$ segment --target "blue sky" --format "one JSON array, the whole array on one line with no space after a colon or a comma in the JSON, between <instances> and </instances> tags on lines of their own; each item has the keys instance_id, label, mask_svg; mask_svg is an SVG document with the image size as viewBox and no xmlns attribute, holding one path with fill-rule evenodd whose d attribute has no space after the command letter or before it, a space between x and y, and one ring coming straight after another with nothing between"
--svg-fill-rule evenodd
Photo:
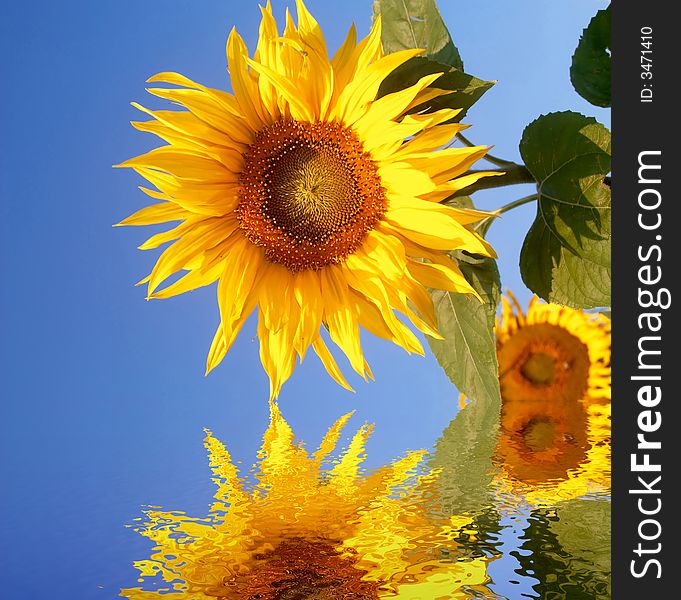
<instances>
[{"instance_id":1,"label":"blue sky","mask_svg":"<svg viewBox=\"0 0 681 600\"><path fill-rule=\"evenodd\" d=\"M259 362L254 323L249 322L221 367L204 378L204 361L218 318L213 286L172 300L145 302L143 289L132 285L149 271L158 254L135 249L153 230L110 226L146 203L135 174L110 167L157 144L153 137L135 131L128 123L141 117L129 102L161 106L144 92L146 78L155 73L172 69L213 87L229 89L223 45L233 24L253 49L260 15L256 2L163 0L59 3L35 1L3 3L0 13L2 139L0 150L0 253L4 280L0 292L0 358L3 402L0 416L3 488L0 539L3 567L2 596L77 598L115 598L119 587L135 583L131 560L144 557L146 542L125 528L147 502L203 514L210 492L201 428L209 426L237 458L250 466L267 423L267 380ZM470 74L499 81L468 114L469 137L477 143L494 145L496 155L519 161L517 145L525 125L543 113L570 109L592 116L609 126L609 112L589 105L574 92L569 81L570 58L583 27L604 1L548 2L544 0L474 3L440 0L439 5ZM368 466L376 466L413 448L430 447L456 412L456 393L430 354L420 359L366 335L365 347L377 381L369 384L350 378L357 391L352 395L331 382L316 359L310 356L285 386L279 401L285 416L302 439L313 446L336 417L354 408L354 427L367 420L378 425L369 447ZM526 205L493 226L488 236L498 252L503 282L525 301L530 295L521 282L517 265L522 236L533 219L534 208ZM369 30L371 1L322 2L310 0L308 6L324 28L329 47L336 49L354 19L362 36ZM475 199L482 208L492 208L530 193L532 188L520 186L478 194ZM273 2L277 17L283 16L284 2Z\"/></svg>"}]
</instances>

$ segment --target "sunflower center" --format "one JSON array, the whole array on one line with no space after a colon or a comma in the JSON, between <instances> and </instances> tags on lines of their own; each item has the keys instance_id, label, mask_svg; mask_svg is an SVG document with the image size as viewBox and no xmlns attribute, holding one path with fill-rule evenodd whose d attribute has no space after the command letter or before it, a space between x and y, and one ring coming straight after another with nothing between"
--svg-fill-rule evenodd
<instances>
[{"instance_id":1,"label":"sunflower center","mask_svg":"<svg viewBox=\"0 0 681 600\"><path fill-rule=\"evenodd\" d=\"M564 479L570 471L578 468L586 460L589 443L587 435L587 414L581 401L574 399L566 401L524 400L510 400L502 397L501 432L495 460L517 479L526 482L535 482Z\"/></svg>"},{"instance_id":2,"label":"sunflower center","mask_svg":"<svg viewBox=\"0 0 681 600\"><path fill-rule=\"evenodd\" d=\"M334 600L340 598L348 600L374 600L379 598L378 591L379 584L361 580L366 572L357 568L353 559L340 555L329 541L291 538L282 542L274 550L255 556L257 563L249 574L244 576L246 583L233 590L241 600ZM224 582L225 598L229 598L230 582Z\"/></svg>"},{"instance_id":3,"label":"sunflower center","mask_svg":"<svg viewBox=\"0 0 681 600\"><path fill-rule=\"evenodd\" d=\"M322 241L335 231L347 224L355 215L361 204L361 197L356 193L351 170L340 155L337 149L323 146L301 145L294 147L277 158L269 174L271 197L265 206L265 210L274 222L294 237L312 242Z\"/></svg>"},{"instance_id":4,"label":"sunflower center","mask_svg":"<svg viewBox=\"0 0 681 600\"><path fill-rule=\"evenodd\" d=\"M361 245L367 233L377 225L387 208L387 201L376 166L353 131L339 124L326 122L309 123L283 119L262 130L247 152L240 180L239 202L236 211L240 227L251 242L262 247L270 261L282 264L294 272L307 269L317 270L329 264L341 262Z\"/></svg>"},{"instance_id":5,"label":"sunflower center","mask_svg":"<svg viewBox=\"0 0 681 600\"><path fill-rule=\"evenodd\" d=\"M522 433L526 447L533 452L541 452L554 446L555 440L555 425L549 420L532 420L527 424Z\"/></svg>"},{"instance_id":6,"label":"sunflower center","mask_svg":"<svg viewBox=\"0 0 681 600\"><path fill-rule=\"evenodd\" d=\"M521 368L522 375L535 384L548 384L554 380L556 368L556 364L553 357L543 353L539 352L530 354L530 355Z\"/></svg>"},{"instance_id":7,"label":"sunflower center","mask_svg":"<svg viewBox=\"0 0 681 600\"><path fill-rule=\"evenodd\" d=\"M559 401L576 400L582 397L588 389L591 363L588 348L576 337L561 327L546 322L521 327L499 347L497 353L499 361L500 381L502 396L505 400L542 401Z\"/></svg>"}]
</instances>

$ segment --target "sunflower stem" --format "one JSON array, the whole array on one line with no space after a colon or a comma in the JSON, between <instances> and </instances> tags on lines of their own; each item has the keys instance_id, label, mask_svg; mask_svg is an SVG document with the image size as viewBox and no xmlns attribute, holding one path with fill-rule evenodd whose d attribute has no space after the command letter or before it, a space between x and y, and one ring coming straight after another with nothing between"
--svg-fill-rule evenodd
<instances>
[{"instance_id":1,"label":"sunflower stem","mask_svg":"<svg viewBox=\"0 0 681 600\"><path fill-rule=\"evenodd\" d=\"M512 162L511 164L491 172L499 174L495 176L484 177L471 185L454 193L453 197L470 195L479 190L496 188L511 185L533 183L537 183L534 177L526 167ZM480 170L470 170L464 175L468 175L481 172Z\"/></svg>"},{"instance_id":2,"label":"sunflower stem","mask_svg":"<svg viewBox=\"0 0 681 600\"><path fill-rule=\"evenodd\" d=\"M517 207L528 203L538 199L540 195L535 193L516 200L502 206L494 211L493 211L496 215L500 215L513 209Z\"/></svg>"},{"instance_id":3,"label":"sunflower stem","mask_svg":"<svg viewBox=\"0 0 681 600\"><path fill-rule=\"evenodd\" d=\"M491 216L485 218L475 225L475 229L484 237L487 231L494 221L501 215L517 207L528 203L538 199L540 194L531 194L502 206L499 208L491 211Z\"/></svg>"},{"instance_id":4,"label":"sunflower stem","mask_svg":"<svg viewBox=\"0 0 681 600\"><path fill-rule=\"evenodd\" d=\"M483 158L489 162L499 167L506 167L517 164L516 163L494 156L490 154L486 154ZM465 146L472 147L477 145L469 140L462 134L458 133L455 137L462 142Z\"/></svg>"}]
</instances>

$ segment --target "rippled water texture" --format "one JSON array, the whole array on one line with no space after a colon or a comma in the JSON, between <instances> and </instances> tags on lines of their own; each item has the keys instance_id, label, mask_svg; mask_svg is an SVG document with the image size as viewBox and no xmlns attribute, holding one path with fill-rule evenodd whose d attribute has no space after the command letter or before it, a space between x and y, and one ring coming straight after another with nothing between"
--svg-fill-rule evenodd
<instances>
[{"instance_id":1,"label":"rippled water texture","mask_svg":"<svg viewBox=\"0 0 681 600\"><path fill-rule=\"evenodd\" d=\"M471 550L493 557L487 572L494 581L488 586L504 598L610 598L610 402L603 399L564 399L561 403L503 401L500 418L482 406L471 403L452 422L436 445L431 464L443 469L438 481L446 512L473 513L476 533L468 544Z\"/></svg>"},{"instance_id":2,"label":"rippled water texture","mask_svg":"<svg viewBox=\"0 0 681 600\"><path fill-rule=\"evenodd\" d=\"M122 596L132 599L222 598L226 600L355 599L394 598L432 600L475 598L609 598L609 472L610 451L609 402L584 400L555 403L502 402L501 411L473 402L459 412L430 453L412 452L375 471L365 472L362 468L372 427L363 425L340 448L350 413L331 426L316 452L309 452L300 443L275 404L271 408L271 421L251 473L240 473L225 446L208 431L205 442L216 488L213 504L201 515L150 507L134 528L154 545L148 557L136 562L140 585L123 590Z\"/></svg>"}]
</instances>

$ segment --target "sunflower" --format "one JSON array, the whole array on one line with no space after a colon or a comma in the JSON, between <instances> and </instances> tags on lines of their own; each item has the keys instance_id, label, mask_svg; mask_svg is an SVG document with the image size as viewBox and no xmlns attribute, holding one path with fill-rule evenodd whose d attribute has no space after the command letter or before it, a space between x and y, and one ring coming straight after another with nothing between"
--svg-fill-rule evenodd
<instances>
[{"instance_id":1,"label":"sunflower","mask_svg":"<svg viewBox=\"0 0 681 600\"><path fill-rule=\"evenodd\" d=\"M514 297L510 292L507 298L502 298L502 313L496 324L497 351L501 392L504 401L517 400L536 400L544 402L554 402L585 397L607 400L611 397L610 338L610 320L602 314L586 312L558 305L540 302L536 296L532 297L526 315Z\"/></svg>"},{"instance_id":2,"label":"sunflower","mask_svg":"<svg viewBox=\"0 0 681 600\"><path fill-rule=\"evenodd\" d=\"M186 110L150 110L135 104L153 120L133 123L137 129L155 134L168 144L118 165L132 168L156 187L142 190L158 201L119 223L126 226L181 222L171 229L153 236L139 247L152 250L170 241L146 279L149 298L166 298L216 282L221 320L208 353L206 373L221 362L249 315L257 309L261 361L269 379L273 398L311 346L336 382L350 389L327 345L329 338L348 358L353 369L365 378L372 377L360 345L360 327L411 352L424 354L420 341L395 313L402 313L419 331L438 338L436 318L427 287L476 294L446 251L457 249L494 257L493 249L470 227L487 213L446 206L441 201L491 172L468 172L471 165L486 154L487 147L444 147L466 126L451 122L460 110L444 109L427 112L419 109L446 92L435 87L439 73L426 76L405 89L377 98L380 85L393 70L424 50L412 49L384 55L381 43L381 18L377 17L367 37L357 43L354 25L331 60L320 28L301 1L297 1L298 25L287 12L285 30L280 34L269 3L262 11L259 39L252 59L241 37L233 29L227 41L227 58L233 93L209 88L176 73L161 73L148 80L178 86L148 89L149 93L183 106ZM159 286L180 272L165 288Z\"/></svg>"},{"instance_id":3,"label":"sunflower","mask_svg":"<svg viewBox=\"0 0 681 600\"><path fill-rule=\"evenodd\" d=\"M456 538L468 533L472 519L460 515L447 522L436 522L426 516L423 501L436 474L418 468L424 452L417 450L369 475L360 469L371 427L364 425L353 436L345 452L335 459L330 457L352 412L342 417L329 429L316 452L310 456L294 439L294 435L275 404L271 403L271 416L251 485L244 484L227 450L208 430L205 440L217 489L215 500L206 518L193 518L184 513L152 509L147 512L147 521L136 529L156 544L150 559L134 563L145 586L122 590L121 595L134 600L163 599L167 600L223 598L227 600L315 598L359 600L389 597L413 600L441 600L467 597L470 591L483 592L488 581L485 558L462 556Z\"/></svg>"},{"instance_id":4,"label":"sunflower","mask_svg":"<svg viewBox=\"0 0 681 600\"><path fill-rule=\"evenodd\" d=\"M502 403L499 438L494 460L499 469L497 484L501 497L516 503L519 497L532 505L547 505L592 493L607 493L610 486L610 322L606 316L540 302L534 296L525 315L511 293L503 300L501 317L497 323L497 345Z\"/></svg>"}]
</instances>

